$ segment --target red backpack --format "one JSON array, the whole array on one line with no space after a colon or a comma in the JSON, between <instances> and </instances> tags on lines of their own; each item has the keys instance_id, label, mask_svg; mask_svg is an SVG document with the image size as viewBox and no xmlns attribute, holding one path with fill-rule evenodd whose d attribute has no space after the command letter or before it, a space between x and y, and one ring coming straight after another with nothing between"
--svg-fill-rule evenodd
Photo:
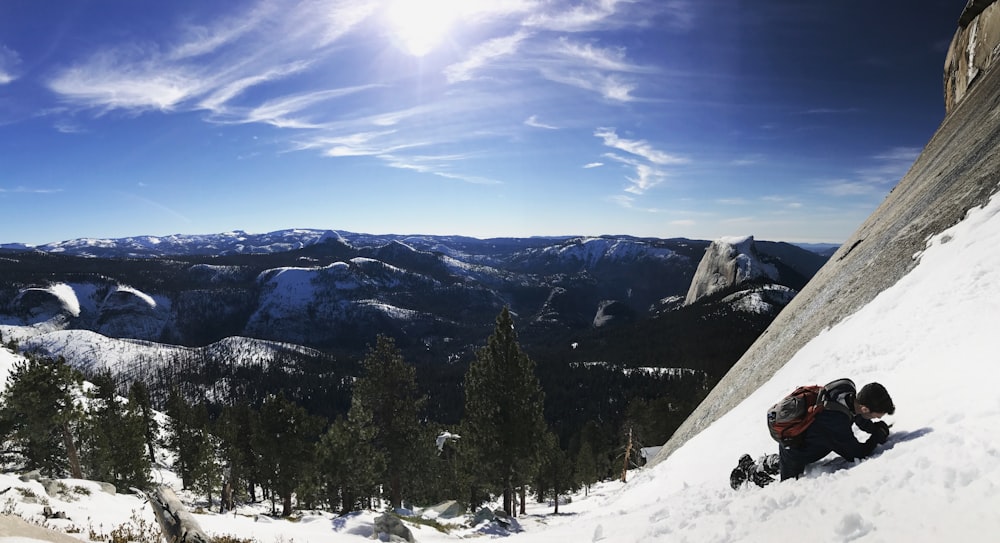
<instances>
[{"instance_id":1,"label":"red backpack","mask_svg":"<svg viewBox=\"0 0 1000 543\"><path fill-rule=\"evenodd\" d=\"M794 391L772 406L767 412L767 419L768 427L771 437L783 445L793 445L801 440L800 436L813 421L816 415L823 410L823 404L817 400L825 387L819 385L799 386Z\"/></svg>"},{"instance_id":2,"label":"red backpack","mask_svg":"<svg viewBox=\"0 0 1000 543\"><path fill-rule=\"evenodd\" d=\"M808 428L818 414L822 412L828 405L835 410L853 416L848 409L836 401L828 401L830 391L836 389L840 391L849 390L853 395L854 385L849 379L841 379L832 382L825 386L815 385L801 386L772 406L767 412L767 423L771 437L783 445L795 446L801 443L802 438L801 434Z\"/></svg>"}]
</instances>

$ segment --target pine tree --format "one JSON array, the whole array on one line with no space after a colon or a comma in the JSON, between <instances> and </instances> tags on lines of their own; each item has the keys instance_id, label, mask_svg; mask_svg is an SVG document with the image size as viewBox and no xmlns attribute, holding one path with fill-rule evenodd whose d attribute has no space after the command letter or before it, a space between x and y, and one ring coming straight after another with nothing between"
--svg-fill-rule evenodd
<instances>
[{"instance_id":1,"label":"pine tree","mask_svg":"<svg viewBox=\"0 0 1000 543\"><path fill-rule=\"evenodd\" d=\"M544 448L542 459L538 472L537 492L541 501L551 493L554 504L554 513L559 514L559 499L561 495L572 488L572 467L566 456L565 452L560 448L553 434L547 433L542 441Z\"/></svg>"},{"instance_id":2,"label":"pine tree","mask_svg":"<svg viewBox=\"0 0 1000 543\"><path fill-rule=\"evenodd\" d=\"M314 464L315 444L322 429L322 420L308 414L305 409L280 396L269 396L262 404L259 415L259 420L254 437L254 446L260 455L262 470L262 477L270 490L282 499L282 516L289 516L292 512L292 495L306 473L307 469Z\"/></svg>"},{"instance_id":3,"label":"pine tree","mask_svg":"<svg viewBox=\"0 0 1000 543\"><path fill-rule=\"evenodd\" d=\"M209 419L206 404L189 405L175 387L170 392L167 403L167 412L168 418L166 444L167 448L175 453L175 470L181 477L183 488L205 493L211 503L211 497L221 482L214 444L208 430Z\"/></svg>"},{"instance_id":4,"label":"pine tree","mask_svg":"<svg viewBox=\"0 0 1000 543\"><path fill-rule=\"evenodd\" d=\"M257 452L254 445L254 430L258 423L258 413L245 403L225 407L214 425L214 434L220 439L220 459L223 464L223 487L220 507L222 511L230 510L234 507L236 499L246 497L251 501L255 499L254 486L260 479L260 469Z\"/></svg>"},{"instance_id":5,"label":"pine tree","mask_svg":"<svg viewBox=\"0 0 1000 543\"><path fill-rule=\"evenodd\" d=\"M30 357L15 363L8 377L7 386L2 395L2 407L0 411L0 420L16 450L24 458L26 470L38 469L51 478L68 474L79 479L83 476L72 428L79 423L83 416L82 411L76 403L75 398L80 395L81 375L60 360L51 360L38 357Z\"/></svg>"},{"instance_id":6,"label":"pine tree","mask_svg":"<svg viewBox=\"0 0 1000 543\"><path fill-rule=\"evenodd\" d=\"M159 426L154 414L148 388L142 381L135 380L129 390L129 404L134 405L141 415L143 427L143 433L150 464L156 463L155 452L155 448Z\"/></svg>"},{"instance_id":7,"label":"pine tree","mask_svg":"<svg viewBox=\"0 0 1000 543\"><path fill-rule=\"evenodd\" d=\"M358 401L352 401L352 406L346 418L339 418L323 436L318 446L317 459L317 471L322 474L320 485L331 507L340 509L343 514L358 510L366 505L370 497L376 494L380 474L384 472L384 460L381 453L372 445L378 429L373 425L371 413Z\"/></svg>"},{"instance_id":8,"label":"pine tree","mask_svg":"<svg viewBox=\"0 0 1000 543\"><path fill-rule=\"evenodd\" d=\"M476 360L471 363L465 378L465 409L461 445L475 459L472 463L477 471L481 483L502 493L504 512L514 515L514 489L529 482L536 472L542 449L541 441L547 430L543 416L544 397L535 372L534 362L520 349L509 310L505 307L497 317L495 328L486 345L477 352Z\"/></svg>"},{"instance_id":9,"label":"pine tree","mask_svg":"<svg viewBox=\"0 0 1000 543\"><path fill-rule=\"evenodd\" d=\"M404 487L413 480L420 468L415 462L419 455L417 449L422 447L424 454L434 447L430 441L424 442L420 439L422 433L418 416L424 400L417 395L415 368L405 363L401 353L391 338L379 334L375 347L371 348L364 360L364 374L356 383L353 394L359 404L371 414L376 433L372 443L385 460L385 484L390 505L395 508L401 507Z\"/></svg>"},{"instance_id":10,"label":"pine tree","mask_svg":"<svg viewBox=\"0 0 1000 543\"><path fill-rule=\"evenodd\" d=\"M597 482L598 478L598 470L595 455L591 444L589 440L581 441L579 450L576 457L575 468L576 478L578 482L584 486L585 491L585 495L589 495L590 486Z\"/></svg>"},{"instance_id":11,"label":"pine tree","mask_svg":"<svg viewBox=\"0 0 1000 543\"><path fill-rule=\"evenodd\" d=\"M116 387L110 372L103 372L91 381L96 385L91 397L89 416L86 421L83 455L86 472L90 478L113 483L116 487L146 489L149 485L150 462L145 449L145 426L139 406L126 402L116 394Z\"/></svg>"}]
</instances>

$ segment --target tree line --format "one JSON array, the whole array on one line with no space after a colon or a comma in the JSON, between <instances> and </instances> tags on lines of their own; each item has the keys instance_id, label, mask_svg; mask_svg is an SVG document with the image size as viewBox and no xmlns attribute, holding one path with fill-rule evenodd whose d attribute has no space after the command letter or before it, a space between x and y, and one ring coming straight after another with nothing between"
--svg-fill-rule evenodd
<instances>
[{"instance_id":1,"label":"tree line","mask_svg":"<svg viewBox=\"0 0 1000 543\"><path fill-rule=\"evenodd\" d=\"M151 466L165 460L156 456L158 450L166 450L183 485L225 511L242 502L270 501L273 514L291 515L296 508L323 508L344 512L387 505L430 504L454 498L472 509L499 497L508 516L523 513L529 492L539 501L552 500L558 513L559 495L608 477L634 460L620 457L624 443L611 437L596 419L570 435L553 419L570 410L569 406L548 407L535 362L522 349L508 308L496 317L493 331L464 374L462 416L457 424L441 425L425 417L427 398L419 393L415 367L407 363L394 340L381 334L365 355L359 377L352 384L347 412L322 416L302 405L297 393L284 390L252 397L231 398L222 406L191 399L180 387L171 388L165 403L166 420L157 420L145 383L133 381L125 397L118 395L111 374L97 375L85 388L82 376L62 361L29 356L14 366L0 401L0 431L5 462L26 470L39 469L46 475L82 477L113 483L120 489L151 487ZM672 403L638 398L627 406L626 424L639 435L658 435L650 443L661 444L670 429L657 422L656 413L675 414L694 399L685 397ZM677 381L700 390L706 387L703 379L681 374Z\"/></svg>"}]
</instances>

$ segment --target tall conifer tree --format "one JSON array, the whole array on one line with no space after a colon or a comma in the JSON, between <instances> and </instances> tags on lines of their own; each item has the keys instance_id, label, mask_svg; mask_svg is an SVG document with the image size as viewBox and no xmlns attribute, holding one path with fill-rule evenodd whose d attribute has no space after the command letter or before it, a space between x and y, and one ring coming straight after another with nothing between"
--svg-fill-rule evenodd
<instances>
[{"instance_id":1,"label":"tall conifer tree","mask_svg":"<svg viewBox=\"0 0 1000 543\"><path fill-rule=\"evenodd\" d=\"M357 382L354 389L354 398L371 414L373 426L377 429L372 443L385 460L385 482L389 501L392 507L399 508L402 502L404 488L412 482L419 468L413 461L426 455L418 454L416 448L422 447L428 451L434 446L430 440L422 444L419 415L423 402L417 391L415 368L405 362L393 339L380 334L364 361L364 375Z\"/></svg>"},{"instance_id":2,"label":"tall conifer tree","mask_svg":"<svg viewBox=\"0 0 1000 543\"><path fill-rule=\"evenodd\" d=\"M7 386L2 395L3 404L0 414L5 429L24 459L26 469L38 469L48 476L62 476L68 474L77 478L83 478L76 443L72 432L83 416L82 410L76 405L75 399L83 376L62 361L30 357L26 360L15 363L8 377Z\"/></svg>"},{"instance_id":3,"label":"tall conifer tree","mask_svg":"<svg viewBox=\"0 0 1000 543\"><path fill-rule=\"evenodd\" d=\"M542 442L546 429L543 413L544 397L535 370L535 363L521 350L509 310L505 307L497 317L494 331L486 345L477 352L476 360L471 363L465 378L465 408L461 445L475 460L472 464L479 473L480 482L492 489L502 492L504 512L514 515L514 489L529 482L535 474L541 460Z\"/></svg>"},{"instance_id":4,"label":"tall conifer tree","mask_svg":"<svg viewBox=\"0 0 1000 543\"><path fill-rule=\"evenodd\" d=\"M282 516L289 516L292 512L292 495L304 476L306 470L315 463L316 446L322 427L322 420L308 414L305 409L293 403L282 396L271 396L266 399L260 409L258 425L255 434L255 448L260 454L262 476L270 489L282 499Z\"/></svg>"},{"instance_id":5,"label":"tall conifer tree","mask_svg":"<svg viewBox=\"0 0 1000 543\"><path fill-rule=\"evenodd\" d=\"M321 475L321 490L326 496L331 508L338 508L343 513L355 511L367 505L376 493L380 474L384 472L384 463L382 453L375 448L373 444L377 429L373 424L371 413L355 399L346 419L339 417L322 438L318 446L317 466Z\"/></svg>"},{"instance_id":6,"label":"tall conifer tree","mask_svg":"<svg viewBox=\"0 0 1000 543\"><path fill-rule=\"evenodd\" d=\"M112 483L119 488L131 488L146 489L149 485L150 461L146 454L145 427L140 407L134 403L126 402L117 395L115 383L109 370L94 377L93 382L96 386L93 393L85 428L83 456L87 475L91 478Z\"/></svg>"}]
</instances>

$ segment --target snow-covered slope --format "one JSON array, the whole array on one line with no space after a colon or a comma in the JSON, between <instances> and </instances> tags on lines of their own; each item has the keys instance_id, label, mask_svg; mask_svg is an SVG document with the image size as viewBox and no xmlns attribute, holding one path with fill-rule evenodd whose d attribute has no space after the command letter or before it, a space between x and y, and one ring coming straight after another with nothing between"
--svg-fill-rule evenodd
<instances>
[{"instance_id":1,"label":"snow-covered slope","mask_svg":"<svg viewBox=\"0 0 1000 543\"><path fill-rule=\"evenodd\" d=\"M177 360L188 358L199 359L203 356L224 360L235 366L243 364L267 364L284 352L292 351L319 356L318 352L298 345L241 337L230 337L204 347L186 347L140 340L111 338L88 330L38 330L24 327L0 326L4 340L17 340L22 351L36 353L52 358L62 357L87 375L92 375L106 370L117 376L127 376L131 380L141 375L152 376Z\"/></svg>"}]
</instances>

